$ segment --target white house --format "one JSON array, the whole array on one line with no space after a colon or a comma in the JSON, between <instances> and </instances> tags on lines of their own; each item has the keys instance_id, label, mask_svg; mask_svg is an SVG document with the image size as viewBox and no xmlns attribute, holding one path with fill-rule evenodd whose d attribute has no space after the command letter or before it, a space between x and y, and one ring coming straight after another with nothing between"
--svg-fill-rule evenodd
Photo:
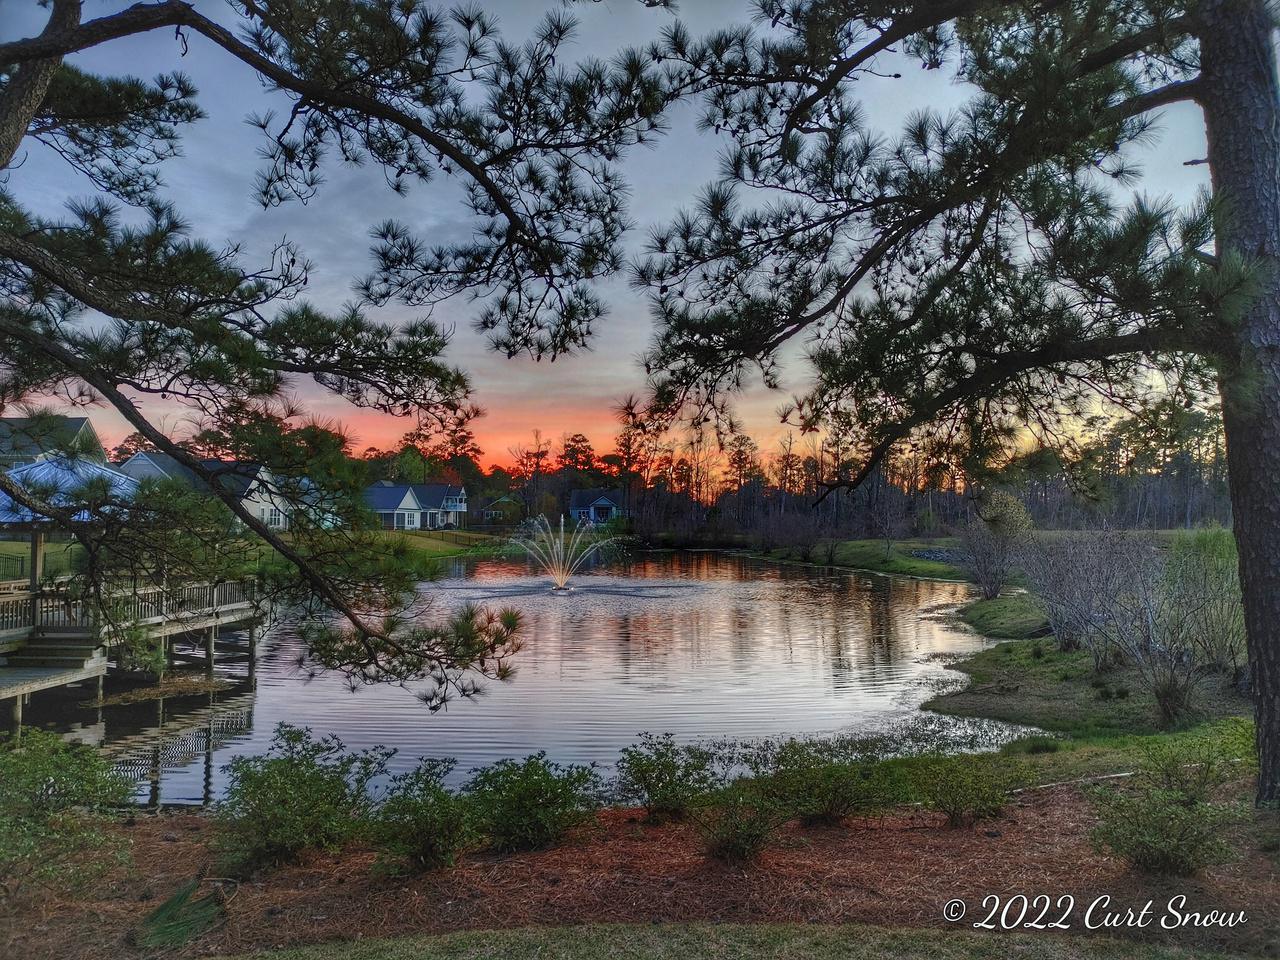
<instances>
[{"instance_id":1,"label":"white house","mask_svg":"<svg viewBox=\"0 0 1280 960\"><path fill-rule=\"evenodd\" d=\"M467 509L467 495L464 487L442 483L422 484L399 484L383 479L371 485L365 492L366 502L378 517L384 529L397 529L406 530L454 528L464 525Z\"/></svg>"},{"instance_id":2,"label":"white house","mask_svg":"<svg viewBox=\"0 0 1280 960\"><path fill-rule=\"evenodd\" d=\"M268 527L275 529L288 529L293 505L280 492L276 480L264 465L210 459L201 462L202 467L211 474L220 488L231 493L246 510ZM136 479L170 479L180 481L201 492L211 492L210 483L167 454L153 451L144 451L136 454L118 468L123 473Z\"/></svg>"},{"instance_id":3,"label":"white house","mask_svg":"<svg viewBox=\"0 0 1280 960\"><path fill-rule=\"evenodd\" d=\"M409 530L416 530L424 527L422 506L410 485L395 485L384 481L369 486L365 492L365 498L369 507L378 517L384 529Z\"/></svg>"}]
</instances>

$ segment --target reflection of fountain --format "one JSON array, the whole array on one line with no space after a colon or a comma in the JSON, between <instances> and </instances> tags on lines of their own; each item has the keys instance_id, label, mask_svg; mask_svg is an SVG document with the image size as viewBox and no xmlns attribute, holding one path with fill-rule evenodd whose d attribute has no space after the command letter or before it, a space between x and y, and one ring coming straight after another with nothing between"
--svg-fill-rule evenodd
<instances>
[{"instance_id":1,"label":"reflection of fountain","mask_svg":"<svg viewBox=\"0 0 1280 960\"><path fill-rule=\"evenodd\" d=\"M568 591L568 580L590 558L618 539L600 536L597 526L588 521L579 522L572 531L566 530L565 518L561 514L558 531L543 514L528 523L514 541L551 576L555 584L554 592Z\"/></svg>"}]
</instances>

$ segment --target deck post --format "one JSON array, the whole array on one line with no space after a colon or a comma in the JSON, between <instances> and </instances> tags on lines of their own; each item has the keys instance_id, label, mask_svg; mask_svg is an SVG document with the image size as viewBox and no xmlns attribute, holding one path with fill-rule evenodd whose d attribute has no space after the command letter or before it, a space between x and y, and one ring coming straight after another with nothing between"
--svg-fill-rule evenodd
<instances>
[{"instance_id":1,"label":"deck post","mask_svg":"<svg viewBox=\"0 0 1280 960\"><path fill-rule=\"evenodd\" d=\"M38 588L43 577L44 555L44 533L33 527L30 536L30 557L28 582L29 586L31 610L31 621L33 631L39 628L39 605Z\"/></svg>"},{"instance_id":2,"label":"deck post","mask_svg":"<svg viewBox=\"0 0 1280 960\"><path fill-rule=\"evenodd\" d=\"M216 641L218 634L218 626L215 624L208 629L205 642L206 650L206 671L209 676L214 675Z\"/></svg>"},{"instance_id":3,"label":"deck post","mask_svg":"<svg viewBox=\"0 0 1280 960\"><path fill-rule=\"evenodd\" d=\"M23 704L24 698L21 694L13 698L12 715L15 732L15 735L20 735L23 717Z\"/></svg>"},{"instance_id":4,"label":"deck post","mask_svg":"<svg viewBox=\"0 0 1280 960\"><path fill-rule=\"evenodd\" d=\"M250 681L256 681L257 649L256 624L251 620L248 629L248 677Z\"/></svg>"}]
</instances>

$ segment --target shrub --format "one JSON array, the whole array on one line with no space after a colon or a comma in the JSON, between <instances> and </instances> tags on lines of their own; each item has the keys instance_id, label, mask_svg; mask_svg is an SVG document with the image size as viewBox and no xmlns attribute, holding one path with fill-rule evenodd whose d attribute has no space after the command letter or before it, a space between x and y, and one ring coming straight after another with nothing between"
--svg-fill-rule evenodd
<instances>
[{"instance_id":1,"label":"shrub","mask_svg":"<svg viewBox=\"0 0 1280 960\"><path fill-rule=\"evenodd\" d=\"M443 782L456 764L452 759L423 760L415 770L394 777L387 795L375 814L372 831L374 842L381 850L424 871L453 865L458 855L475 841L477 833L470 803L467 798L447 789Z\"/></svg>"},{"instance_id":2,"label":"shrub","mask_svg":"<svg viewBox=\"0 0 1280 960\"><path fill-rule=\"evenodd\" d=\"M1198 531L1177 533L1170 546L1171 567L1176 589L1189 590L1194 598L1183 614L1192 621L1201 657L1229 675L1234 683L1238 683L1243 675L1246 661L1246 633L1236 545L1232 531L1220 528L1211 528Z\"/></svg>"},{"instance_id":3,"label":"shrub","mask_svg":"<svg viewBox=\"0 0 1280 960\"><path fill-rule=\"evenodd\" d=\"M683 747L676 744L671 733L658 736L644 732L638 744L624 749L618 763L618 792L623 799L643 805L649 820L656 823L683 819L697 802L723 784L715 772L712 752L700 747Z\"/></svg>"},{"instance_id":4,"label":"shrub","mask_svg":"<svg viewBox=\"0 0 1280 960\"><path fill-rule=\"evenodd\" d=\"M1231 779L1235 770L1227 753L1220 745L1206 737L1155 739L1144 748L1143 760L1134 777L1135 784L1147 791L1164 793L1188 806L1205 803L1212 799L1213 793Z\"/></svg>"},{"instance_id":5,"label":"shrub","mask_svg":"<svg viewBox=\"0 0 1280 960\"><path fill-rule=\"evenodd\" d=\"M316 739L309 729L282 724L277 727L267 755L235 758L224 768L229 776L226 794L217 811L221 832L220 843L232 867L281 862L308 848L333 848L358 836L367 827L374 802L369 789L374 780L387 774L387 763L395 751L381 747L361 752L348 752L339 738L329 735Z\"/></svg>"},{"instance_id":6,"label":"shrub","mask_svg":"<svg viewBox=\"0 0 1280 960\"><path fill-rule=\"evenodd\" d=\"M754 861L788 818L787 814L770 795L751 780L734 784L722 793L716 804L700 810L693 817L704 842L707 855L728 864L743 865Z\"/></svg>"},{"instance_id":7,"label":"shrub","mask_svg":"<svg viewBox=\"0 0 1280 960\"><path fill-rule=\"evenodd\" d=\"M496 850L508 851L540 849L556 844L570 830L589 819L599 804L601 780L593 768L579 765L562 766L547 761L543 751L520 761L504 760L476 771L467 788L484 832Z\"/></svg>"},{"instance_id":8,"label":"shrub","mask_svg":"<svg viewBox=\"0 0 1280 960\"><path fill-rule=\"evenodd\" d=\"M780 750L762 781L762 787L778 804L781 809L807 825L834 824L851 815L886 809L903 800L905 791L894 767L875 762L843 762L831 759L819 745L792 740Z\"/></svg>"},{"instance_id":9,"label":"shrub","mask_svg":"<svg viewBox=\"0 0 1280 960\"><path fill-rule=\"evenodd\" d=\"M124 858L124 842L105 831L102 814L110 808L128 802L133 784L116 772L109 761L90 747L68 743L54 733L28 728L19 735L0 739L0 887L8 898L30 885L73 891Z\"/></svg>"},{"instance_id":10,"label":"shrub","mask_svg":"<svg viewBox=\"0 0 1280 960\"><path fill-rule=\"evenodd\" d=\"M983 599L993 599L998 595L1013 571L1018 553L1029 534L1032 525L1029 513L1017 497L1004 491L997 490L987 494L978 510L978 517L961 531L962 563L972 579L979 586Z\"/></svg>"},{"instance_id":11,"label":"shrub","mask_svg":"<svg viewBox=\"0 0 1280 960\"><path fill-rule=\"evenodd\" d=\"M958 827L965 823L997 816L1008 799L1008 776L987 756L958 755L921 757L913 765L913 785L915 794L925 805L946 815L949 826Z\"/></svg>"},{"instance_id":12,"label":"shrub","mask_svg":"<svg viewBox=\"0 0 1280 960\"><path fill-rule=\"evenodd\" d=\"M1019 565L1061 651L1071 651L1083 645L1091 655L1095 672L1104 672L1115 656L1106 624L1113 613L1113 601L1122 588L1123 558L1142 546L1138 539L1126 533L1108 530L1093 530L1079 533L1060 532L1028 537L1024 542L1018 559Z\"/></svg>"},{"instance_id":13,"label":"shrub","mask_svg":"<svg viewBox=\"0 0 1280 960\"><path fill-rule=\"evenodd\" d=\"M1225 860L1231 850L1218 836L1224 827L1237 816L1224 806L1200 802L1188 803L1185 795L1177 791L1147 788L1135 794L1099 789L1093 795L1099 814L1099 824L1092 833L1095 846L1115 852L1142 872L1180 876L1190 875L1205 865Z\"/></svg>"}]
</instances>

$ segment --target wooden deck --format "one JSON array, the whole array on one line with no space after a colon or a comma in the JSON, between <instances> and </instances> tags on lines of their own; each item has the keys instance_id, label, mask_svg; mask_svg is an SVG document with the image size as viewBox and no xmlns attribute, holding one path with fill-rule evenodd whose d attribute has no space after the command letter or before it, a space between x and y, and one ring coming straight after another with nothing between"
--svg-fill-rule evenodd
<instances>
[{"instance_id":1,"label":"wooden deck","mask_svg":"<svg viewBox=\"0 0 1280 960\"><path fill-rule=\"evenodd\" d=\"M96 610L56 585L34 592L0 591L0 701L12 699L15 724L21 724L22 706L32 693L105 676L109 665L104 647L94 647ZM210 666L214 633L219 626L248 623L257 615L252 581L235 581L216 584L192 584L175 590L149 587L120 595L120 616L159 639L194 633L210 634ZM71 649L59 648L61 642Z\"/></svg>"},{"instance_id":2,"label":"wooden deck","mask_svg":"<svg viewBox=\"0 0 1280 960\"><path fill-rule=\"evenodd\" d=\"M22 697L40 691L95 678L105 675L107 668L107 658L103 656L90 659L80 668L8 666L0 667L0 700Z\"/></svg>"}]
</instances>

